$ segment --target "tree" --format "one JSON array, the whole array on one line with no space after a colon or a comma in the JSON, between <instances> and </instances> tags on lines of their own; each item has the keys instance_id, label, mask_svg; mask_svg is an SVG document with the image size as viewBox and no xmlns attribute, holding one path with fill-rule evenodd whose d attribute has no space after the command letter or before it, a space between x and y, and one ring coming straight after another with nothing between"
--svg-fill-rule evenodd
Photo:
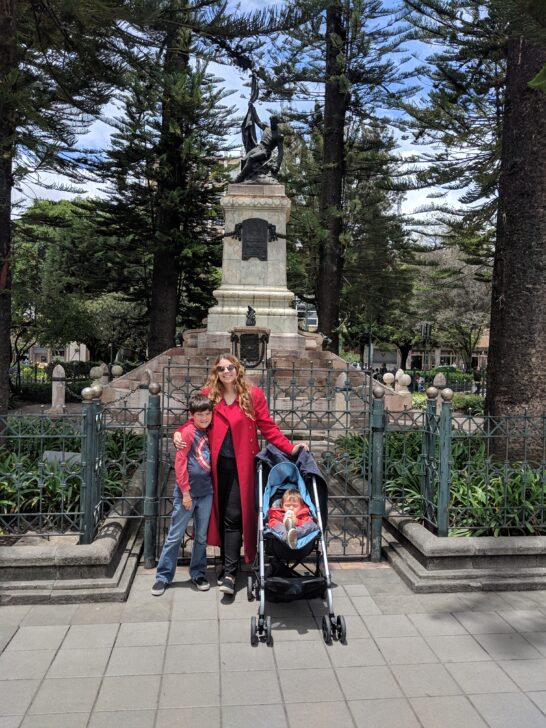
<instances>
[{"instance_id":1,"label":"tree","mask_svg":"<svg viewBox=\"0 0 546 728\"><path fill-rule=\"evenodd\" d=\"M546 44L541 48L515 32L509 37L506 97L503 126L501 173L498 220L492 292L490 344L488 358L487 412L494 417L527 413L536 416L543 414L546 379L544 364L546 357L546 144L546 94L529 86L529 80L536 76L546 62Z\"/></svg>"}]
</instances>

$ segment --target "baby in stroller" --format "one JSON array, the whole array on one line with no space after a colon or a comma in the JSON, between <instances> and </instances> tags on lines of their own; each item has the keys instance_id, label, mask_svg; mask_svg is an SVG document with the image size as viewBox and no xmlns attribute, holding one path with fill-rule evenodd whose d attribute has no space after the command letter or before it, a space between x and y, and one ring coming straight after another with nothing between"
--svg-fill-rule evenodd
<instances>
[{"instance_id":1,"label":"baby in stroller","mask_svg":"<svg viewBox=\"0 0 546 728\"><path fill-rule=\"evenodd\" d=\"M308 507L301 496L298 490L290 488L284 491L282 498L275 499L269 510L268 525L272 532L292 549L297 549L298 541L306 535L317 530L317 525Z\"/></svg>"}]
</instances>

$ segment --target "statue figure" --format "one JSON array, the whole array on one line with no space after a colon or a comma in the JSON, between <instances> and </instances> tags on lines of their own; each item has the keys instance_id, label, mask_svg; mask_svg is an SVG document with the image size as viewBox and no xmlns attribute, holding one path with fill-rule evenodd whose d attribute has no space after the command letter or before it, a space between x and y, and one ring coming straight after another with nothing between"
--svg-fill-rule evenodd
<instances>
[{"instance_id":1,"label":"statue figure","mask_svg":"<svg viewBox=\"0 0 546 728\"><path fill-rule=\"evenodd\" d=\"M284 149L283 142L283 135L279 127L279 117L271 116L269 126L261 121L255 109L254 104L258 97L258 82L254 71L252 75L251 94L248 110L241 127L243 142L246 154L241 163L241 170L235 181L239 183L244 181L253 182L258 181L259 176L277 176L282 162ZM262 130L262 136L258 143L256 134L256 125ZM274 149L277 149L277 155L275 160L271 160Z\"/></svg>"},{"instance_id":2,"label":"statue figure","mask_svg":"<svg viewBox=\"0 0 546 728\"><path fill-rule=\"evenodd\" d=\"M256 313L254 309L250 306L248 306L247 314L246 319L246 326L255 326L256 324Z\"/></svg>"}]
</instances>

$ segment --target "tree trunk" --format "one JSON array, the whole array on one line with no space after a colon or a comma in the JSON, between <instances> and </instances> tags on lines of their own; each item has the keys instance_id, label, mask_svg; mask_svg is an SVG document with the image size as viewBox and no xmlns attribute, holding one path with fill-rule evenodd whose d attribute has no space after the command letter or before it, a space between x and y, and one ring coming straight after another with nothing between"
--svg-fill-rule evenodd
<instances>
[{"instance_id":1,"label":"tree trunk","mask_svg":"<svg viewBox=\"0 0 546 728\"><path fill-rule=\"evenodd\" d=\"M11 104L15 71L17 63L16 52L16 33L15 28L16 0L0 0L0 413L7 412L9 397L9 373L11 350L10 332L11 326L11 277L10 266L11 244L11 192L13 184L12 173L12 163L14 152L14 138L16 126L15 110Z\"/></svg>"},{"instance_id":2,"label":"tree trunk","mask_svg":"<svg viewBox=\"0 0 546 728\"><path fill-rule=\"evenodd\" d=\"M331 3L327 10L326 45L326 70L324 120L323 164L320 197L320 215L324 236L319 245L319 266L316 293L317 308L319 321L319 330L331 339L330 349L337 352L339 343L337 328L339 321L339 312L343 266L343 253L340 239L342 230L342 198L345 169L345 121L350 95L344 87L346 30L344 24L343 11L339 0Z\"/></svg>"},{"instance_id":3,"label":"tree trunk","mask_svg":"<svg viewBox=\"0 0 546 728\"><path fill-rule=\"evenodd\" d=\"M409 353L413 346L409 343L401 344L397 345L401 355L400 368L404 370L406 369L407 360Z\"/></svg>"},{"instance_id":4,"label":"tree trunk","mask_svg":"<svg viewBox=\"0 0 546 728\"><path fill-rule=\"evenodd\" d=\"M179 241L181 222L176 202L176 192L184 187L186 173L182 152L184 120L176 95L175 87L178 74L185 74L189 66L188 48L182 48L182 35L178 30L177 25L173 22L166 38L166 50L164 64L165 87L163 101L161 134L159 156L161 168L159 175L156 249L154 253L148 343L148 356L152 358L175 345L176 322L179 300L178 284L180 257Z\"/></svg>"},{"instance_id":5,"label":"tree trunk","mask_svg":"<svg viewBox=\"0 0 546 728\"><path fill-rule=\"evenodd\" d=\"M543 413L546 382L546 240L546 93L528 88L528 82L546 62L546 49L534 47L523 39L513 37L508 42L506 100L505 104L496 246L493 273L490 342L488 357L487 413L494 417L528 414L537 417Z\"/></svg>"}]
</instances>

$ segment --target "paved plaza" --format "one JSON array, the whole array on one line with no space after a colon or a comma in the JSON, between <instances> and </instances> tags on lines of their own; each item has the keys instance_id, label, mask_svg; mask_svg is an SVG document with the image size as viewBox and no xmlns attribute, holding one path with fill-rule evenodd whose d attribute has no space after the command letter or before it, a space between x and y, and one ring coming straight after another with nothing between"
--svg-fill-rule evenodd
<instances>
[{"instance_id":1,"label":"paved plaza","mask_svg":"<svg viewBox=\"0 0 546 728\"><path fill-rule=\"evenodd\" d=\"M325 646L319 627L324 608L320 601L267 606L274 625L274 646L249 646L250 618L258 609L246 600L246 577L243 573L235 601L221 597L215 586L203 594L189 586L186 569L178 569L175 586L157 599L148 594L154 574L140 570L127 603L47 606L0 606L0 728L262 728L363 728L546 728L546 591L414 595L387 565L364 565L333 569L335 610L347 618L348 644Z\"/></svg>"}]
</instances>

